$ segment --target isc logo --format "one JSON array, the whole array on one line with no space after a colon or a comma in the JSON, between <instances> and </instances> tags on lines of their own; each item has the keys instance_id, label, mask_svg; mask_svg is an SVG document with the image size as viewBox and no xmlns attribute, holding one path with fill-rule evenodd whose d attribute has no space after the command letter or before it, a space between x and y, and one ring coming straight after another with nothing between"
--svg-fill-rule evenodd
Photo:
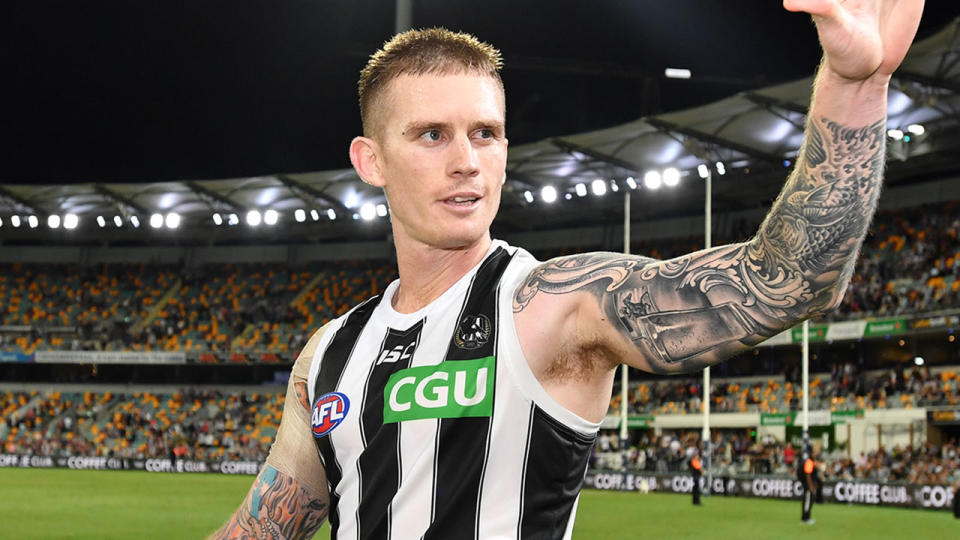
<instances>
[{"instance_id":1,"label":"isc logo","mask_svg":"<svg viewBox=\"0 0 960 540\"><path fill-rule=\"evenodd\" d=\"M349 409L349 400L346 395L338 392L332 392L319 397L315 403L312 413L311 422L313 435L318 438L325 436L342 422L346 415Z\"/></svg>"},{"instance_id":2,"label":"isc logo","mask_svg":"<svg viewBox=\"0 0 960 540\"><path fill-rule=\"evenodd\" d=\"M379 365L385 363L394 363L398 361L405 361L411 357L417 346L417 342L416 340L406 345L398 345L390 349L384 350L378 358L376 364Z\"/></svg>"}]
</instances>

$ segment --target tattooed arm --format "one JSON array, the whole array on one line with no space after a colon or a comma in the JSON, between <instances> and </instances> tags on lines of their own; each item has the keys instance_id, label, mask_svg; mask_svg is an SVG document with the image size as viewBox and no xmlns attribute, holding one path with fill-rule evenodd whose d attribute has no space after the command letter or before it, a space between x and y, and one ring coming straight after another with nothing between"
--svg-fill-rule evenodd
<instances>
[{"instance_id":1,"label":"tattooed arm","mask_svg":"<svg viewBox=\"0 0 960 540\"><path fill-rule=\"evenodd\" d=\"M311 538L328 516L330 500L325 472L311 435L309 415L310 409L307 390L307 381L311 360L326 327L323 327L312 336L293 366L287 388L281 422L267 461L238 510L212 537L217 539L236 538L266 538L270 539Z\"/></svg>"},{"instance_id":2,"label":"tattooed arm","mask_svg":"<svg viewBox=\"0 0 960 540\"><path fill-rule=\"evenodd\" d=\"M559 258L537 267L517 290L514 306L519 327L528 328L549 319L566 339L556 347L535 332L521 333L525 351L537 350L527 359L542 383L579 369L593 370L609 378L610 368L620 362L657 373L693 371L717 362L758 343L804 319L830 311L838 305L852 273L856 257L877 204L884 164L886 97L888 79L905 54L919 21L923 0L873 1L787 0L787 8L813 13L826 56L816 81L805 137L795 168L756 236L748 242L701 251L664 262L610 253L595 253ZM570 358L577 358L576 370L555 365Z\"/></svg>"}]
</instances>

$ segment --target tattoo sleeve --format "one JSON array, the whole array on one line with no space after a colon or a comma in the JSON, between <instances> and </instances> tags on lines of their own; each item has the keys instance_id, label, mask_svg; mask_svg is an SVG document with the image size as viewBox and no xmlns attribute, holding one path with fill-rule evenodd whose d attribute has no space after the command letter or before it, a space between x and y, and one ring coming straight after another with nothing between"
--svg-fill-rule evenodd
<instances>
[{"instance_id":1,"label":"tattoo sleeve","mask_svg":"<svg viewBox=\"0 0 960 540\"><path fill-rule=\"evenodd\" d=\"M595 297L607 318L643 359L638 366L659 373L691 371L713 364L764 340L802 320L833 310L841 301L878 200L885 153L885 130L883 120L862 128L845 127L823 118L810 118L800 160L755 237L748 242L704 250L664 262L612 253L592 253L558 258L537 267L515 293L514 312L521 312L538 293L557 294L585 291Z\"/></svg>"},{"instance_id":2,"label":"tattoo sleeve","mask_svg":"<svg viewBox=\"0 0 960 540\"><path fill-rule=\"evenodd\" d=\"M328 510L328 501L312 497L306 489L299 485L290 477L268 464L264 466L242 505L227 523L210 538L219 539L310 539L322 525L327 516Z\"/></svg>"}]
</instances>

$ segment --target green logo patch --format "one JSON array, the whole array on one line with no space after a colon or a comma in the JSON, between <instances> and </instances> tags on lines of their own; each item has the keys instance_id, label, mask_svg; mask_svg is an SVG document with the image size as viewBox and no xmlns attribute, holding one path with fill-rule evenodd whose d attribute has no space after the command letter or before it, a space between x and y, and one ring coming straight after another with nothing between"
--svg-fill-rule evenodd
<instances>
[{"instance_id":1,"label":"green logo patch","mask_svg":"<svg viewBox=\"0 0 960 540\"><path fill-rule=\"evenodd\" d=\"M474 360L443 362L439 365L416 367L401 370L391 375L384 389L384 403L383 424L412 420L430 418L484 417L492 416L493 395L495 379L495 355Z\"/></svg>"}]
</instances>

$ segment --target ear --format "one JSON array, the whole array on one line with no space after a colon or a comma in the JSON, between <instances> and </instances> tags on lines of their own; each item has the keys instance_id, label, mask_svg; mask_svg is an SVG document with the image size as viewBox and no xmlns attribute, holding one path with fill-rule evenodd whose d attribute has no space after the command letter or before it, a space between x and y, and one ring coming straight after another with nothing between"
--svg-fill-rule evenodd
<instances>
[{"instance_id":1,"label":"ear","mask_svg":"<svg viewBox=\"0 0 960 540\"><path fill-rule=\"evenodd\" d=\"M376 142L370 138L359 136L353 139L350 145L349 151L351 163L358 174L363 181L371 185L378 187L383 188L385 183L382 177L378 161L379 152L379 148Z\"/></svg>"}]
</instances>

